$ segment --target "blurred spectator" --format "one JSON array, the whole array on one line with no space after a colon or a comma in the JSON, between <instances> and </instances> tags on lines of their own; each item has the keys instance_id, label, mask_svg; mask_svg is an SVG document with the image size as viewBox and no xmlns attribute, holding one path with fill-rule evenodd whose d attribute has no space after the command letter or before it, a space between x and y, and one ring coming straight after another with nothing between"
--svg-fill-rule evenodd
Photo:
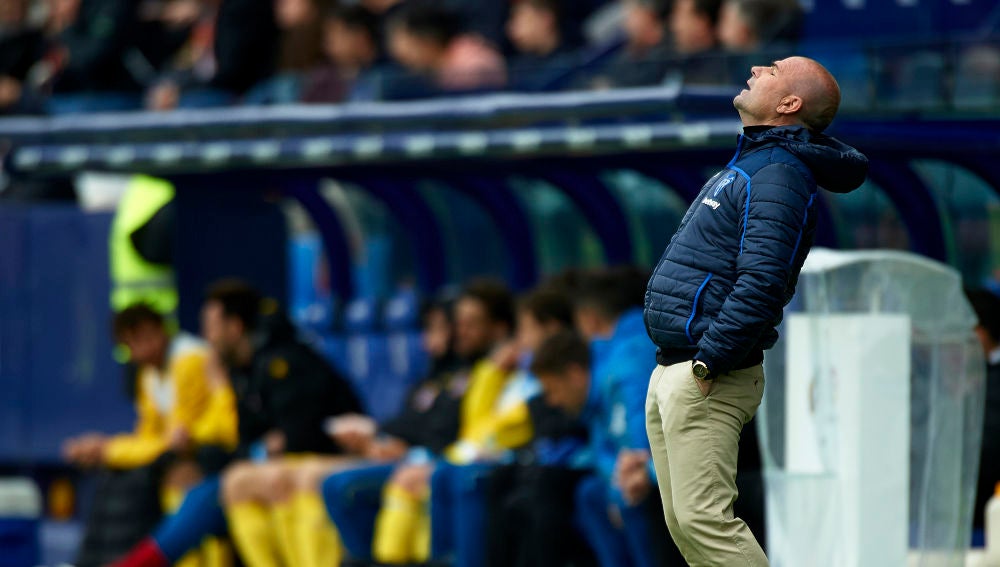
<instances>
[{"instance_id":1,"label":"blurred spectator","mask_svg":"<svg viewBox=\"0 0 1000 567\"><path fill-rule=\"evenodd\" d=\"M718 22L721 0L676 0L670 19L670 26L673 36L675 49L679 57L676 65L672 70L672 76L667 78L668 83L671 79L686 84L728 84L730 81L718 49L718 39L716 35L716 27Z\"/></svg>"},{"instance_id":2,"label":"blurred spectator","mask_svg":"<svg viewBox=\"0 0 1000 567\"><path fill-rule=\"evenodd\" d=\"M380 46L377 16L361 5L335 7L327 16L324 22L322 43L323 51L328 61L327 65L315 70L307 77L301 98L303 102L340 102L351 98L352 91L365 72L371 70L380 58Z\"/></svg>"},{"instance_id":3,"label":"blurred spectator","mask_svg":"<svg viewBox=\"0 0 1000 567\"><path fill-rule=\"evenodd\" d=\"M155 83L161 73L168 68L180 51L188 42L192 34L199 30L198 25L204 20L208 20L210 16L202 0L140 0L138 15L138 27L134 35L137 49L142 58L134 60L130 68L139 82L145 86Z\"/></svg>"},{"instance_id":4,"label":"blurred spectator","mask_svg":"<svg viewBox=\"0 0 1000 567\"><path fill-rule=\"evenodd\" d=\"M287 104L296 102L300 99L306 72L321 65L324 61L323 40L324 31L323 12L319 0L273 0L277 24L280 31L280 38L275 75L255 86L244 95L242 103L247 104Z\"/></svg>"},{"instance_id":5,"label":"blurred spectator","mask_svg":"<svg viewBox=\"0 0 1000 567\"><path fill-rule=\"evenodd\" d=\"M5 0L0 6L0 115L9 114L24 114L39 111L38 104L34 104L25 84L26 79L31 68L44 52L43 36L41 30L28 26L28 0Z\"/></svg>"},{"instance_id":6,"label":"blurred spectator","mask_svg":"<svg viewBox=\"0 0 1000 567\"><path fill-rule=\"evenodd\" d=\"M372 13L380 16L388 14L392 9L402 3L404 0L361 0L357 3Z\"/></svg>"},{"instance_id":7,"label":"blurred spectator","mask_svg":"<svg viewBox=\"0 0 1000 567\"><path fill-rule=\"evenodd\" d=\"M625 5L624 29L627 41L623 54L604 69L590 82L593 88L631 87L657 84L661 81L669 67L673 52L667 20L671 12L672 0L621 0Z\"/></svg>"},{"instance_id":8,"label":"blurred spectator","mask_svg":"<svg viewBox=\"0 0 1000 567\"><path fill-rule=\"evenodd\" d=\"M670 29L673 35L675 49L679 54L688 55L709 51L715 48L717 44L715 30L718 19L721 0L675 0L670 19Z\"/></svg>"},{"instance_id":9,"label":"blurred spectator","mask_svg":"<svg viewBox=\"0 0 1000 567\"><path fill-rule=\"evenodd\" d=\"M511 88L518 90L543 90L558 77L567 73L577 60L572 49L576 46L570 36L572 32L568 30L567 21L563 16L565 0L517 0L514 4L506 28L508 36L519 54L510 65Z\"/></svg>"},{"instance_id":10,"label":"blurred spectator","mask_svg":"<svg viewBox=\"0 0 1000 567\"><path fill-rule=\"evenodd\" d=\"M192 50L185 63L166 76L147 95L147 107L156 110L166 110L178 107L196 108L227 105L258 83L271 76L274 70L278 51L278 31L272 2L261 0L205 0L210 13L215 13L210 25L203 25L191 36Z\"/></svg>"},{"instance_id":11,"label":"blurred spectator","mask_svg":"<svg viewBox=\"0 0 1000 567\"><path fill-rule=\"evenodd\" d=\"M323 11L318 0L275 0L275 11L277 24L282 33L278 62L278 68L283 71L301 71L314 67L323 60Z\"/></svg>"},{"instance_id":12,"label":"blurred spectator","mask_svg":"<svg viewBox=\"0 0 1000 567\"><path fill-rule=\"evenodd\" d=\"M119 110L139 107L140 85L130 69L131 63L138 54L134 47L134 34L138 20L137 3L131 0L50 0L46 33L49 39L49 45L43 58L32 72L37 74L37 82L53 92L48 109L55 113L95 110Z\"/></svg>"},{"instance_id":13,"label":"blurred spectator","mask_svg":"<svg viewBox=\"0 0 1000 567\"><path fill-rule=\"evenodd\" d=\"M788 43L796 41L800 33L802 10L797 0L725 0L721 8L717 29L718 40L726 50L739 53L752 52L762 49L773 43Z\"/></svg>"},{"instance_id":14,"label":"blurred spectator","mask_svg":"<svg viewBox=\"0 0 1000 567\"><path fill-rule=\"evenodd\" d=\"M427 81L430 88L448 91L469 90L502 86L507 79L503 58L496 50L479 37L464 32L458 15L431 2L411 0L390 15L388 23L388 46L393 59L405 68ZM412 94L419 94L417 87Z\"/></svg>"},{"instance_id":15,"label":"blurred spectator","mask_svg":"<svg viewBox=\"0 0 1000 567\"><path fill-rule=\"evenodd\" d=\"M975 312L978 322L975 330L987 359L986 397L979 473L974 510L973 525L975 529L982 529L984 524L984 511L987 502L994 492L994 488L1000 480L1000 297L985 289L966 290L967 296Z\"/></svg>"}]
</instances>

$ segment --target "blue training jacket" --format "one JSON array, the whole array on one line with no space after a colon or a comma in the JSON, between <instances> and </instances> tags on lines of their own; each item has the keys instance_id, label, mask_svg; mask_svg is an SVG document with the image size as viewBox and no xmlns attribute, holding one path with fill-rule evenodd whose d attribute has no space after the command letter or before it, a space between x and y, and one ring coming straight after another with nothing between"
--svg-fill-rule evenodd
<instances>
[{"instance_id":1,"label":"blue training jacket","mask_svg":"<svg viewBox=\"0 0 1000 567\"><path fill-rule=\"evenodd\" d=\"M853 148L825 134L815 134L800 126L748 127L740 137L736 153L726 168L709 179L683 218L654 271L646 289L644 317L647 332L657 347L657 362L667 365L687 360L702 360L715 375L761 363L764 351L774 345L783 308L793 296L798 275L815 235L817 186L839 193L851 192L864 182L869 164L866 157Z\"/></svg>"},{"instance_id":2,"label":"blue training jacket","mask_svg":"<svg viewBox=\"0 0 1000 567\"><path fill-rule=\"evenodd\" d=\"M595 469L610 484L619 452L623 449L649 449L645 423L645 402L649 377L655 367L651 358L654 351L644 332L642 310L635 308L624 312L619 318L611 337L592 341L591 385L581 419L588 426L590 446L593 454Z\"/></svg>"}]
</instances>

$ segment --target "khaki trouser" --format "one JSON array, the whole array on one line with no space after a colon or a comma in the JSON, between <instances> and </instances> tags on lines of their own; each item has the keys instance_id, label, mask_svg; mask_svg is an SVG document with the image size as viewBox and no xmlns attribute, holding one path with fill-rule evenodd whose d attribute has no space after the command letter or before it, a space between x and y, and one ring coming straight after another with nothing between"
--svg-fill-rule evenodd
<instances>
[{"instance_id":1,"label":"khaki trouser","mask_svg":"<svg viewBox=\"0 0 1000 567\"><path fill-rule=\"evenodd\" d=\"M743 427L753 416L762 400L764 376L760 365L716 377L708 397L703 396L694 377L690 361L668 366L657 366L651 377L646 404L646 424L667 525L673 540L691 567L759 567L768 565L768 560L745 522L734 516L733 504L737 497L736 478L739 437Z\"/></svg>"}]
</instances>

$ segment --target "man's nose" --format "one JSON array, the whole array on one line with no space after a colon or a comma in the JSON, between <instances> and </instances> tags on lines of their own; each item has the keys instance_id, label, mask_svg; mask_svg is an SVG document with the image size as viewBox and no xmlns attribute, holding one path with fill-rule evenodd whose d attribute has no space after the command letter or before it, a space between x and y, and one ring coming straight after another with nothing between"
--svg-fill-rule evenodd
<instances>
[{"instance_id":1,"label":"man's nose","mask_svg":"<svg viewBox=\"0 0 1000 567\"><path fill-rule=\"evenodd\" d=\"M762 68L759 66L752 66L751 69L751 74L754 78L758 75L759 71Z\"/></svg>"}]
</instances>

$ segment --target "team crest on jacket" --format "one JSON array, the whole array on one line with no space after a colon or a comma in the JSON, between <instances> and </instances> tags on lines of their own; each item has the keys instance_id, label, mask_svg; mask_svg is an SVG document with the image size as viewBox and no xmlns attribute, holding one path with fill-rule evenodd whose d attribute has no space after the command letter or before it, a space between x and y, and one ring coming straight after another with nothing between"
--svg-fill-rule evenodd
<instances>
[{"instance_id":1,"label":"team crest on jacket","mask_svg":"<svg viewBox=\"0 0 1000 567\"><path fill-rule=\"evenodd\" d=\"M734 181L735 177L735 174L730 174L717 185L713 193L713 197L717 197L722 190Z\"/></svg>"},{"instance_id":2,"label":"team crest on jacket","mask_svg":"<svg viewBox=\"0 0 1000 567\"><path fill-rule=\"evenodd\" d=\"M714 188L711 192L711 196L707 195L701 200L701 204L708 206L714 210L718 209L721 204L716 198L724 189L732 184L736 177L737 176L731 173L715 183Z\"/></svg>"}]
</instances>

